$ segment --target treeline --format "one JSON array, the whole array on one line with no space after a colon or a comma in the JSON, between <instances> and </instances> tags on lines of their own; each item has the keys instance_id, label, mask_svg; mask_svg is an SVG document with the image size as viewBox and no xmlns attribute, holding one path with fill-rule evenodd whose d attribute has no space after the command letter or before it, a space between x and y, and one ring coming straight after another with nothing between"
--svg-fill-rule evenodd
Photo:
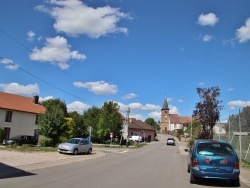
<instances>
[{"instance_id":1,"label":"treeline","mask_svg":"<svg viewBox=\"0 0 250 188\"><path fill-rule=\"evenodd\" d=\"M74 137L88 137L90 126L91 128L91 136L92 142L99 143L103 143L110 138L110 132L112 132L114 137L120 137L120 132L122 128L123 123L121 114L119 112L119 108L118 104L111 101L105 102L101 108L95 107L90 108L81 114L77 113L76 111L72 112L67 112L67 107L65 103L59 99L51 99L45 101L41 103L46 108L46 112L38 117L38 134L44 136L43 140L51 142L49 145L55 146L59 143L63 142L69 138Z\"/></svg>"},{"instance_id":2,"label":"treeline","mask_svg":"<svg viewBox=\"0 0 250 188\"><path fill-rule=\"evenodd\" d=\"M248 107L244 107L238 114L234 114L230 116L229 117L228 121L225 126L226 131L228 132L229 130L229 123L230 125L230 131L233 132L239 132L240 130L240 124L241 126L241 131L244 132L250 132L250 106L246 106Z\"/></svg>"}]
</instances>

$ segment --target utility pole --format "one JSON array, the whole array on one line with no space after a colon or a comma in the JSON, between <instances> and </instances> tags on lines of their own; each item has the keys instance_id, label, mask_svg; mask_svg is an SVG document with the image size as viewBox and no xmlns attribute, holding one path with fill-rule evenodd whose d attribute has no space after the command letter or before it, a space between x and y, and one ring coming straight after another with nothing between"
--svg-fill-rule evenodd
<instances>
[{"instance_id":1,"label":"utility pole","mask_svg":"<svg viewBox=\"0 0 250 188\"><path fill-rule=\"evenodd\" d=\"M126 147L128 147L129 139L128 131L129 129L129 119L130 107L128 107L126 113L127 111L126 119L127 129L126 133L127 131L126 145Z\"/></svg>"}]
</instances>

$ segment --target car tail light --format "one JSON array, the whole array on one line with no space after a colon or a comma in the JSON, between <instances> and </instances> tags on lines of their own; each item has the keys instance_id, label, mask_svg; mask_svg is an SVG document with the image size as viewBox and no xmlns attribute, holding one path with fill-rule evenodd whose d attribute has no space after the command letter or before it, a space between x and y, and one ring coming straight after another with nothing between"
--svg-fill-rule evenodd
<instances>
[{"instance_id":1,"label":"car tail light","mask_svg":"<svg viewBox=\"0 0 250 188\"><path fill-rule=\"evenodd\" d=\"M235 160L234 167L239 168L239 163L240 162L236 161Z\"/></svg>"},{"instance_id":2,"label":"car tail light","mask_svg":"<svg viewBox=\"0 0 250 188\"><path fill-rule=\"evenodd\" d=\"M195 157L192 162L194 166L197 165L198 165L198 161Z\"/></svg>"}]
</instances>

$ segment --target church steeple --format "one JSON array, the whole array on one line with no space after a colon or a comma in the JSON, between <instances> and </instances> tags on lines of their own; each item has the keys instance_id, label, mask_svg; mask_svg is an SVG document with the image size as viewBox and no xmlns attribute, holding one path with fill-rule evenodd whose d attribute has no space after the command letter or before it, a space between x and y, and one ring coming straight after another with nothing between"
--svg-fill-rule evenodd
<instances>
[{"instance_id":1,"label":"church steeple","mask_svg":"<svg viewBox=\"0 0 250 188\"><path fill-rule=\"evenodd\" d=\"M165 97L164 102L164 103L161 110L169 110L167 99Z\"/></svg>"}]
</instances>

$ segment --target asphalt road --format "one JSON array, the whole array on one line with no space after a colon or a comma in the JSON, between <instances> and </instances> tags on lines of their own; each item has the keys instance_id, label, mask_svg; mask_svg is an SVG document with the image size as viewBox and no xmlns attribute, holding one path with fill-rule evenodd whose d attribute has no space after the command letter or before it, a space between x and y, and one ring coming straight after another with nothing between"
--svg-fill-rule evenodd
<instances>
[{"instance_id":1,"label":"asphalt road","mask_svg":"<svg viewBox=\"0 0 250 188\"><path fill-rule=\"evenodd\" d=\"M35 170L29 173L24 173L12 178L5 178L0 180L0 187L3 188L67 188L78 188L82 187L95 188L115 188L119 187L130 188L178 188L201 187L230 187L230 183L227 181L217 181L205 180L199 185L193 185L189 183L189 174L187 173L186 160L186 155L181 155L178 146L182 143L177 143L177 146L166 146L166 137L162 136L159 142L152 143L140 149L130 150L127 152L114 152L117 150L110 150L110 153L106 148L106 156L97 159L75 162L58 166ZM242 183L240 187L246 188L247 186Z\"/></svg>"}]
</instances>

